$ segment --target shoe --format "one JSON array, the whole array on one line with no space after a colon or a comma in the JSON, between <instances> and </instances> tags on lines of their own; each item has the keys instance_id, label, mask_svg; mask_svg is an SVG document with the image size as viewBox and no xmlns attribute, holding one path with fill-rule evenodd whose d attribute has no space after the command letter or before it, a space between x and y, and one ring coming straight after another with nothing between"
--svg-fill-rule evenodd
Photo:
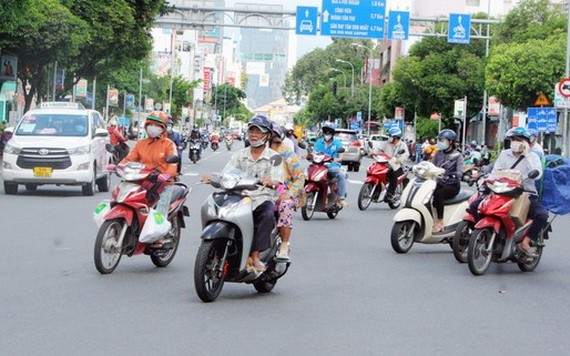
<instances>
[{"instance_id":1,"label":"shoe","mask_svg":"<svg viewBox=\"0 0 570 356\"><path fill-rule=\"evenodd\" d=\"M155 249L158 249L163 248L167 245L172 243L174 241L170 238L163 238L159 240L153 243L152 243L151 247Z\"/></svg>"},{"instance_id":2,"label":"shoe","mask_svg":"<svg viewBox=\"0 0 570 356\"><path fill-rule=\"evenodd\" d=\"M345 199L338 199L336 203L338 206L343 207L343 208L348 206L348 204Z\"/></svg>"},{"instance_id":3,"label":"shoe","mask_svg":"<svg viewBox=\"0 0 570 356\"><path fill-rule=\"evenodd\" d=\"M290 248L289 243L282 243L276 255L276 259L278 260L285 261L289 261L290 259L289 254Z\"/></svg>"},{"instance_id":4,"label":"shoe","mask_svg":"<svg viewBox=\"0 0 570 356\"><path fill-rule=\"evenodd\" d=\"M389 194L387 192L384 198L384 202L390 202L394 199L394 195L393 194Z\"/></svg>"},{"instance_id":5,"label":"shoe","mask_svg":"<svg viewBox=\"0 0 570 356\"><path fill-rule=\"evenodd\" d=\"M538 252L537 252L536 248L532 247L527 248L529 249L525 249L520 245L518 246L522 253L523 252L527 257L532 258L538 258L539 256Z\"/></svg>"}]
</instances>

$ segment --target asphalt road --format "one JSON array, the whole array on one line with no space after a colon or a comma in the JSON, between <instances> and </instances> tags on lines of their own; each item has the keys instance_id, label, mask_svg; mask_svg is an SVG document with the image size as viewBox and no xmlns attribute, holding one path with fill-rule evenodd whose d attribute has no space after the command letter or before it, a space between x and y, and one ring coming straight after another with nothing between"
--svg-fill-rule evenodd
<instances>
[{"instance_id":1,"label":"asphalt road","mask_svg":"<svg viewBox=\"0 0 570 356\"><path fill-rule=\"evenodd\" d=\"M192 166L185 156L183 181L194 187L187 202L191 212L176 259L166 269L155 268L147 256L123 257L119 266L111 275L100 276L93 265L93 245L97 230L90 215L98 202L109 197L110 193L99 193L92 197L83 197L78 187L42 186L35 193L21 190L17 196L6 196L0 187L0 209L3 248L0 264L0 355L192 355L255 354L278 355L479 355L568 355L568 327L570 323L570 267L567 262L570 251L566 230L570 228L569 217L558 217L540 265L534 273L521 273L515 264L493 265L484 277L473 277L465 265L457 264L448 245L415 245L408 254L399 255L392 251L389 238L394 213L384 204L373 205L365 212L358 211L356 199L368 160L359 173L350 172L349 205L335 220L329 220L324 213L315 213L313 220L305 223L297 213L292 240L292 266L270 294L259 295L251 285L226 283L217 301L205 305L195 294L193 283L194 258L200 243L199 208L214 188L196 184L199 172L220 171L230 155L225 149L214 153L208 149L203 160Z\"/></svg>"}]
</instances>

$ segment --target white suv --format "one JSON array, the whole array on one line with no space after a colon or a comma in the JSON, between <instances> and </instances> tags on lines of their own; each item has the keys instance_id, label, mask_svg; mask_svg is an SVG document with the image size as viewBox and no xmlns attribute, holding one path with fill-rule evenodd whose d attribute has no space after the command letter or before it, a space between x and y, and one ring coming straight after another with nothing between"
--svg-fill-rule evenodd
<instances>
[{"instance_id":1,"label":"white suv","mask_svg":"<svg viewBox=\"0 0 570 356\"><path fill-rule=\"evenodd\" d=\"M5 194L17 194L19 184L24 184L27 190L36 190L39 185L49 184L62 185L81 185L83 195L94 195L96 188L103 192L109 191L110 175L106 169L111 157L104 147L109 141L109 136L101 117L97 111L85 109L81 104L74 103L54 102L41 104L38 108L28 111L16 126L11 139L4 148L2 176Z\"/></svg>"}]
</instances>

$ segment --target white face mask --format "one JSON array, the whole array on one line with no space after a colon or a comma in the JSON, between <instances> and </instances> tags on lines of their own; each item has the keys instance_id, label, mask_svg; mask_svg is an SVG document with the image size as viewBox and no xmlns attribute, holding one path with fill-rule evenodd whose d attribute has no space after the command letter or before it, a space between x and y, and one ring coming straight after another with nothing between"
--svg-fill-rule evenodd
<instances>
[{"instance_id":1,"label":"white face mask","mask_svg":"<svg viewBox=\"0 0 570 356\"><path fill-rule=\"evenodd\" d=\"M160 136L164 131L165 130L161 127L160 126L148 125L146 128L147 134L148 132L149 137L154 138L156 138Z\"/></svg>"},{"instance_id":2,"label":"white face mask","mask_svg":"<svg viewBox=\"0 0 570 356\"><path fill-rule=\"evenodd\" d=\"M329 134L328 134L324 135L325 142L326 141L330 141L332 139L333 135Z\"/></svg>"},{"instance_id":3,"label":"white face mask","mask_svg":"<svg viewBox=\"0 0 570 356\"><path fill-rule=\"evenodd\" d=\"M529 144L526 142L516 141L512 141L511 144L511 150L514 152L521 153L525 152L529 150Z\"/></svg>"},{"instance_id":4,"label":"white face mask","mask_svg":"<svg viewBox=\"0 0 570 356\"><path fill-rule=\"evenodd\" d=\"M251 146L255 148L257 148L265 145L267 141L266 139L262 139L260 140L254 141L250 141Z\"/></svg>"},{"instance_id":5,"label":"white face mask","mask_svg":"<svg viewBox=\"0 0 570 356\"><path fill-rule=\"evenodd\" d=\"M388 138L388 142L391 143L395 142L394 141L394 137L392 136L391 136Z\"/></svg>"}]
</instances>

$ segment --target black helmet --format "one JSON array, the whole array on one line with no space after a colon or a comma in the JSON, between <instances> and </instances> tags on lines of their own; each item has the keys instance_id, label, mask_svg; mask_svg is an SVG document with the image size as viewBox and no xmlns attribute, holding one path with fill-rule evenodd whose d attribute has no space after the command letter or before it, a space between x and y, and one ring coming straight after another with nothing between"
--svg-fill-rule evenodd
<instances>
[{"instance_id":1,"label":"black helmet","mask_svg":"<svg viewBox=\"0 0 570 356\"><path fill-rule=\"evenodd\" d=\"M271 131L274 136L280 138L282 141L284 137L284 131L283 127L276 122L272 120L270 121L271 125Z\"/></svg>"},{"instance_id":2,"label":"black helmet","mask_svg":"<svg viewBox=\"0 0 570 356\"><path fill-rule=\"evenodd\" d=\"M438 139L442 139L444 138L450 141L456 142L455 141L457 140L457 136L455 132L453 130L447 129L445 129L441 131L438 136Z\"/></svg>"}]
</instances>

